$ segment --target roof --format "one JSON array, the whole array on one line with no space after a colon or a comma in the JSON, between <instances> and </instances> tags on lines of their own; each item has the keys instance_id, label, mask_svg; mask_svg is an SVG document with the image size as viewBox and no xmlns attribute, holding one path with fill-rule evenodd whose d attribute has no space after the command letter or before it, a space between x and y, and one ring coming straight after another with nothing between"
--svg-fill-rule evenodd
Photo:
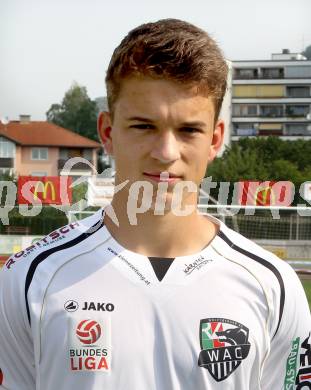
<instances>
[{"instance_id":1,"label":"roof","mask_svg":"<svg viewBox=\"0 0 311 390\"><path fill-rule=\"evenodd\" d=\"M302 60L284 59L277 59L261 60L257 59L259 60L231 60L232 63L239 63L244 62L255 63L269 63L273 64L277 62L284 63L288 62L287 63L295 66L298 64L302 66L310 66L311 64L311 60Z\"/></svg>"},{"instance_id":2,"label":"roof","mask_svg":"<svg viewBox=\"0 0 311 390\"><path fill-rule=\"evenodd\" d=\"M101 144L90 139L82 136L69 130L45 121L31 121L26 123L22 123L19 121L12 121L6 125L3 125L0 121L0 136L3 136L18 144L25 146L48 146L71 147L99 148Z\"/></svg>"}]
</instances>

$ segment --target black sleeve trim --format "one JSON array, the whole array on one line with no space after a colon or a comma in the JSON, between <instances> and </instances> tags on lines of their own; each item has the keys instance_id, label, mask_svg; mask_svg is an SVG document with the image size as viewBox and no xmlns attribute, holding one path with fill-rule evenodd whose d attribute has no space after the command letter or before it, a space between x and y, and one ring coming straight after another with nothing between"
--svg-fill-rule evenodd
<instances>
[{"instance_id":1,"label":"black sleeve trim","mask_svg":"<svg viewBox=\"0 0 311 390\"><path fill-rule=\"evenodd\" d=\"M102 219L80 235L72 240L56 247L47 250L39 254L32 262L27 273L25 284L25 296L27 315L30 326L31 322L30 314L28 298L28 292L36 270L38 265L54 253L62 250L67 249L85 240L104 226L104 221Z\"/></svg>"},{"instance_id":2,"label":"black sleeve trim","mask_svg":"<svg viewBox=\"0 0 311 390\"><path fill-rule=\"evenodd\" d=\"M221 231L219 231L218 236L224 240L231 248L254 260L258 262L273 272L277 279L280 286L280 300L279 319L278 323L277 328L273 337L275 336L279 328L283 313L285 300L285 291L284 282L280 273L276 267L266 260L240 247L236 245Z\"/></svg>"}]
</instances>

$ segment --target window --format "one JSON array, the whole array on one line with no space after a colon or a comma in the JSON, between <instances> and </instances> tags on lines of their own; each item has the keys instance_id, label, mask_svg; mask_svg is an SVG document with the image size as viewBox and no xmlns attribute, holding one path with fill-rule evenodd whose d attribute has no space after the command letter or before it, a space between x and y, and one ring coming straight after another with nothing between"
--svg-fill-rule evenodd
<instances>
[{"instance_id":1,"label":"window","mask_svg":"<svg viewBox=\"0 0 311 390\"><path fill-rule=\"evenodd\" d=\"M241 136L252 136L257 135L257 130L254 123L235 123L234 126L234 135Z\"/></svg>"},{"instance_id":2,"label":"window","mask_svg":"<svg viewBox=\"0 0 311 390\"><path fill-rule=\"evenodd\" d=\"M287 96L290 97L310 97L310 88L307 86L290 86L288 87L287 88Z\"/></svg>"},{"instance_id":3,"label":"window","mask_svg":"<svg viewBox=\"0 0 311 390\"><path fill-rule=\"evenodd\" d=\"M78 148L71 148L69 149L68 150L68 157L71 158L78 157L82 157L83 155L82 149Z\"/></svg>"},{"instance_id":4,"label":"window","mask_svg":"<svg viewBox=\"0 0 311 390\"><path fill-rule=\"evenodd\" d=\"M242 68L238 69L235 69L235 73L234 78L237 79L256 79L258 75L258 73L257 69L251 68Z\"/></svg>"},{"instance_id":5,"label":"window","mask_svg":"<svg viewBox=\"0 0 311 390\"><path fill-rule=\"evenodd\" d=\"M287 116L294 117L305 117L309 114L310 110L310 109L309 105L287 105L286 108L286 112Z\"/></svg>"},{"instance_id":6,"label":"window","mask_svg":"<svg viewBox=\"0 0 311 390\"><path fill-rule=\"evenodd\" d=\"M311 66L289 66L285 67L285 78L310 78L311 76Z\"/></svg>"},{"instance_id":7,"label":"window","mask_svg":"<svg viewBox=\"0 0 311 390\"><path fill-rule=\"evenodd\" d=\"M35 172L33 172L32 171L31 176L36 177L43 177L47 176L47 172L39 171Z\"/></svg>"},{"instance_id":8,"label":"window","mask_svg":"<svg viewBox=\"0 0 311 390\"><path fill-rule=\"evenodd\" d=\"M264 117L282 117L283 115L283 106L279 105L272 105L266 106L262 105L261 107L260 105L260 115Z\"/></svg>"},{"instance_id":9,"label":"window","mask_svg":"<svg viewBox=\"0 0 311 390\"><path fill-rule=\"evenodd\" d=\"M283 78L284 76L284 72L283 68L262 68L262 78L267 79L276 79Z\"/></svg>"},{"instance_id":10,"label":"window","mask_svg":"<svg viewBox=\"0 0 311 390\"><path fill-rule=\"evenodd\" d=\"M257 116L257 105L253 104L233 104L233 116Z\"/></svg>"},{"instance_id":11,"label":"window","mask_svg":"<svg viewBox=\"0 0 311 390\"><path fill-rule=\"evenodd\" d=\"M12 173L12 169L8 168L0 168L0 175L11 175Z\"/></svg>"},{"instance_id":12,"label":"window","mask_svg":"<svg viewBox=\"0 0 311 390\"><path fill-rule=\"evenodd\" d=\"M0 158L14 158L15 156L15 144L4 137L0 137Z\"/></svg>"},{"instance_id":13,"label":"window","mask_svg":"<svg viewBox=\"0 0 311 390\"><path fill-rule=\"evenodd\" d=\"M84 158L90 161L92 160L92 149L84 149L83 152L83 158Z\"/></svg>"},{"instance_id":14,"label":"window","mask_svg":"<svg viewBox=\"0 0 311 390\"><path fill-rule=\"evenodd\" d=\"M31 151L32 153L32 160L47 160L48 158L48 148L44 147L33 147Z\"/></svg>"},{"instance_id":15,"label":"window","mask_svg":"<svg viewBox=\"0 0 311 390\"><path fill-rule=\"evenodd\" d=\"M68 159L68 149L66 148L61 148L59 152L59 158L63 160Z\"/></svg>"},{"instance_id":16,"label":"window","mask_svg":"<svg viewBox=\"0 0 311 390\"><path fill-rule=\"evenodd\" d=\"M290 136L290 135L294 136L295 135L311 135L311 127L310 130L308 124L302 123L292 123L286 125L286 130L285 134Z\"/></svg>"}]
</instances>

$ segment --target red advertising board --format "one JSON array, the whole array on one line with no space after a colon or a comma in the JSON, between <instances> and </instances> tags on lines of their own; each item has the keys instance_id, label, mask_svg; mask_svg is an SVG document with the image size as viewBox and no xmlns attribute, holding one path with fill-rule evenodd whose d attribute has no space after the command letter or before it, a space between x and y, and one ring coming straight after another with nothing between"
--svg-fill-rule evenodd
<instances>
[{"instance_id":1,"label":"red advertising board","mask_svg":"<svg viewBox=\"0 0 311 390\"><path fill-rule=\"evenodd\" d=\"M3 266L9 257L8 255L4 256L5 255L0 255L0 268Z\"/></svg>"},{"instance_id":2,"label":"red advertising board","mask_svg":"<svg viewBox=\"0 0 311 390\"><path fill-rule=\"evenodd\" d=\"M286 181L277 182L273 181L240 181L239 184L239 205L256 206L289 206L293 199L293 183Z\"/></svg>"},{"instance_id":3,"label":"red advertising board","mask_svg":"<svg viewBox=\"0 0 311 390\"><path fill-rule=\"evenodd\" d=\"M72 178L67 176L49 176L43 177L23 176L18 177L18 204L41 204L67 205L72 203L72 190L71 186L72 182Z\"/></svg>"}]
</instances>

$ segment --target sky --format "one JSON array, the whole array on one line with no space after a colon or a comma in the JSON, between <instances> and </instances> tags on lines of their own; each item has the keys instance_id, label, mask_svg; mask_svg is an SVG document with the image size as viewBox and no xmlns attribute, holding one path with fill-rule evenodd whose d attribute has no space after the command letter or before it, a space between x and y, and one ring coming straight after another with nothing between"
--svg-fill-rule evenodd
<instances>
[{"instance_id":1,"label":"sky","mask_svg":"<svg viewBox=\"0 0 311 390\"><path fill-rule=\"evenodd\" d=\"M281 52L284 47L294 52L300 52L311 43L311 0L169 0L113 0L0 0L0 118L8 116L9 120L18 120L20 114L29 114L33 120L46 120L45 114L53 103L61 103L65 93L74 81L86 87L91 99L106 95L104 79L112 52L129 30L143 23L169 17L182 19L197 25L210 33L222 49L227 59L234 60L270 59L271 53Z\"/></svg>"}]
</instances>

